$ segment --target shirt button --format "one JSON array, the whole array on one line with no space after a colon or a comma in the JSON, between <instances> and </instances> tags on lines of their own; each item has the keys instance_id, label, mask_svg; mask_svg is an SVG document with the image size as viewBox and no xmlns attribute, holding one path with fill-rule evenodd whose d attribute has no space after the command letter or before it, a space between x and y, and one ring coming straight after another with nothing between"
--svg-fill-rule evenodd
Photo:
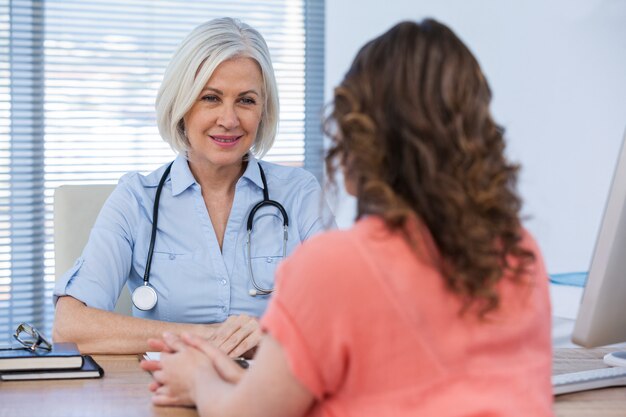
<instances>
[{"instance_id":1,"label":"shirt button","mask_svg":"<svg viewBox=\"0 0 626 417\"><path fill-rule=\"evenodd\" d=\"M224 279L222 279L221 282L222 285L226 285L227 281Z\"/></svg>"},{"instance_id":2,"label":"shirt button","mask_svg":"<svg viewBox=\"0 0 626 417\"><path fill-rule=\"evenodd\" d=\"M227 307L225 306L223 306L222 309L223 312L227 312Z\"/></svg>"},{"instance_id":3,"label":"shirt button","mask_svg":"<svg viewBox=\"0 0 626 417\"><path fill-rule=\"evenodd\" d=\"M267 257L266 260L267 263L272 263L272 261L273 261L271 257Z\"/></svg>"},{"instance_id":4,"label":"shirt button","mask_svg":"<svg viewBox=\"0 0 626 417\"><path fill-rule=\"evenodd\" d=\"M176 255L174 254L170 254L169 257L170 260L174 260L176 259Z\"/></svg>"}]
</instances>

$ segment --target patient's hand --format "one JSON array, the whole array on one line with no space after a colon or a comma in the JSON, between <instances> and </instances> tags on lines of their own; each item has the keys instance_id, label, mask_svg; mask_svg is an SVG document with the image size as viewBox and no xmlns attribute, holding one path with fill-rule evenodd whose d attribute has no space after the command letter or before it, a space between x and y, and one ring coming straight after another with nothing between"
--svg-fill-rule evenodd
<instances>
[{"instance_id":1,"label":"patient's hand","mask_svg":"<svg viewBox=\"0 0 626 417\"><path fill-rule=\"evenodd\" d=\"M235 385L242 378L246 371L240 366L230 357L217 350L212 344L201 338L193 334L183 333L181 337L182 341L188 345L202 351L207 357L211 359L213 365L216 371L224 381Z\"/></svg>"},{"instance_id":2,"label":"patient's hand","mask_svg":"<svg viewBox=\"0 0 626 417\"><path fill-rule=\"evenodd\" d=\"M160 361L152 361L152 364L142 363L143 369L150 368L154 380L149 389L153 392L153 403L157 405L180 406L193 406L195 402L196 380L195 376L199 372L206 374L215 374L211 360L200 350L186 344L177 336L165 332L161 353ZM157 345L151 341L151 347Z\"/></svg>"},{"instance_id":3,"label":"patient's hand","mask_svg":"<svg viewBox=\"0 0 626 417\"><path fill-rule=\"evenodd\" d=\"M141 361L141 367L153 373L154 380L149 387L154 394L153 401L156 405L181 406L193 406L196 402L195 392L207 389L211 382L218 382L236 384L246 372L230 358L216 348L209 342L197 336L184 333L181 338L170 334L165 334L163 340L149 340L150 348L163 352L160 361Z\"/></svg>"}]
</instances>

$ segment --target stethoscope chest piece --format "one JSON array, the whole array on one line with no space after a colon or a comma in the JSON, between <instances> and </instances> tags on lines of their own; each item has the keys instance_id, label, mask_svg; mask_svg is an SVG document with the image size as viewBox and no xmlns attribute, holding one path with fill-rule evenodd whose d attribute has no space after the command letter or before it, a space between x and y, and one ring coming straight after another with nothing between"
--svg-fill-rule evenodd
<instances>
[{"instance_id":1,"label":"stethoscope chest piece","mask_svg":"<svg viewBox=\"0 0 626 417\"><path fill-rule=\"evenodd\" d=\"M145 284L138 287L133 291L132 296L132 301L135 307L140 310L145 311L151 310L156 305L157 301L157 294L153 287L148 284Z\"/></svg>"}]
</instances>

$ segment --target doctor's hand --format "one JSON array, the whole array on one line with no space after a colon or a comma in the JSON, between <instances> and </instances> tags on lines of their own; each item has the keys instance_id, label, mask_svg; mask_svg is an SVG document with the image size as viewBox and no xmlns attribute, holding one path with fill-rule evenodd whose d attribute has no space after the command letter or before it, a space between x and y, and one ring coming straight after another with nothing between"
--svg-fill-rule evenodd
<instances>
[{"instance_id":1,"label":"doctor's hand","mask_svg":"<svg viewBox=\"0 0 626 417\"><path fill-rule=\"evenodd\" d=\"M238 357L243 356L249 359L253 355L261 339L262 335L259 322L256 318L244 314L240 315L235 315L231 316L216 329L209 339L214 345L227 354L232 357Z\"/></svg>"}]
</instances>

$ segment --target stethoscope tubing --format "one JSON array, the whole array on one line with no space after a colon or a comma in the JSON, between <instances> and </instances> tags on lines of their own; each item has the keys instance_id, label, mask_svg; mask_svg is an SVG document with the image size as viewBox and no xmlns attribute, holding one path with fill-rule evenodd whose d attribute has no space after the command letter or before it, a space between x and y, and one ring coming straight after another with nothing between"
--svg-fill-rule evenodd
<instances>
[{"instance_id":1,"label":"stethoscope tubing","mask_svg":"<svg viewBox=\"0 0 626 417\"><path fill-rule=\"evenodd\" d=\"M152 287L149 282L151 266L157 234L158 212L161 193L165 182L170 173L173 162L168 165L160 179L156 192L153 208L153 220L152 224L151 235L142 286L135 289L132 298L134 304L138 309L146 311L152 309L156 304L158 298L155 291ZM279 210L283 218L283 258L285 258L287 249L289 218L287 213L283 206L278 202L270 199L267 183L264 171L259 163L258 165L263 186L263 199L254 205L249 214L247 220L247 235L246 242L249 274L254 290L250 290L250 296L263 295L267 295L273 293L273 288L263 288L256 282L252 268L251 247L252 243L251 238L253 227L254 217L259 209L266 206L272 206ZM143 305L137 301L143 299L139 294L150 294L150 301Z\"/></svg>"},{"instance_id":2,"label":"stethoscope tubing","mask_svg":"<svg viewBox=\"0 0 626 417\"><path fill-rule=\"evenodd\" d=\"M148 285L152 260L154 251L154 247L156 239L158 218L158 210L160 198L161 193L165 182L171 170L173 162L168 165L161 178L156 191L155 200L153 207L153 219L151 232L151 236L146 263L146 267L143 278L143 285Z\"/></svg>"}]
</instances>

